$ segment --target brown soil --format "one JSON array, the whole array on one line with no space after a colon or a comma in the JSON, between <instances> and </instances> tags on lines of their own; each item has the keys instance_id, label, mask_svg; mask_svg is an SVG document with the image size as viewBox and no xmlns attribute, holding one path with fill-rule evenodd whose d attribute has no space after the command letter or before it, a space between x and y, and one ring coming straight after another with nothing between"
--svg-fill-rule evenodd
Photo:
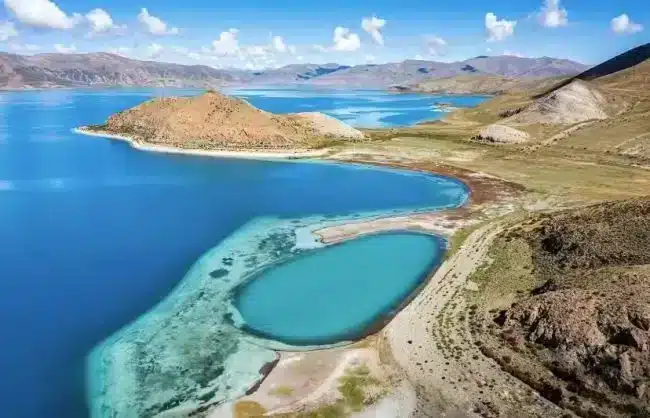
<instances>
[{"instance_id":1,"label":"brown soil","mask_svg":"<svg viewBox=\"0 0 650 418\"><path fill-rule=\"evenodd\" d=\"M151 100L133 108L116 114L110 117L104 126L98 127L109 132L132 137L136 140L156 145L163 145L182 148L211 149L303 149L320 146L325 141L344 139L363 139L364 135L359 131L335 119L312 113L288 115L275 115L256 108L243 100L229 97L214 91L210 91L199 96L187 98L170 97Z\"/></svg>"},{"instance_id":2,"label":"brown soil","mask_svg":"<svg viewBox=\"0 0 650 418\"><path fill-rule=\"evenodd\" d=\"M498 361L503 368L531 386L558 405L585 417L626 416L650 416L650 394L647 389L650 376L650 199L640 199L608 203L541 216L506 232L493 247L493 264L485 268L479 275L485 293L492 302L492 306L484 306L483 313L476 316L472 329L483 345L483 352Z\"/></svg>"}]
</instances>

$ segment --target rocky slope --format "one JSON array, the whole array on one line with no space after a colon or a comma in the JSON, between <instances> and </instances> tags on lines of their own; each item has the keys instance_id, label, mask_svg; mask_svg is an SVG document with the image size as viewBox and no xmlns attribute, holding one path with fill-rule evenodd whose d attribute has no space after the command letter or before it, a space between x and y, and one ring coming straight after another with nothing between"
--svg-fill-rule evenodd
<instances>
[{"instance_id":1,"label":"rocky slope","mask_svg":"<svg viewBox=\"0 0 650 418\"><path fill-rule=\"evenodd\" d=\"M650 251L650 199L639 199L607 203L540 216L510 230L502 236L492 250L494 261L482 274L480 281L486 294L490 294L491 312L473 327L487 353L498 360L509 371L544 394L548 399L585 417L650 416Z\"/></svg>"},{"instance_id":2,"label":"rocky slope","mask_svg":"<svg viewBox=\"0 0 650 418\"><path fill-rule=\"evenodd\" d=\"M105 125L90 128L100 131L132 137L137 142L183 148L208 150L307 149L323 145L328 141L345 139L350 140L359 140L365 138L363 133L333 118L317 113L304 113L284 115L275 115L255 108L244 100L228 97L213 90L199 96L186 98L169 97L151 100L135 107L118 113L110 117Z\"/></svg>"},{"instance_id":3,"label":"rocky slope","mask_svg":"<svg viewBox=\"0 0 650 418\"><path fill-rule=\"evenodd\" d=\"M233 70L222 70L200 65L189 66L151 61L140 61L108 53L70 54L40 54L28 56L0 52L0 88L37 88L91 86L159 86L214 87L226 84L244 85L293 84L304 84L373 87L386 87L397 84L413 83L423 79L446 77L465 74L494 74L511 77L526 77L574 74L583 70L585 66L571 61L546 58L532 59L500 56L490 57L480 57L456 63L449 63L409 60L403 62L377 65L363 65L351 67L337 64L294 64L280 68L255 71Z\"/></svg>"}]
</instances>

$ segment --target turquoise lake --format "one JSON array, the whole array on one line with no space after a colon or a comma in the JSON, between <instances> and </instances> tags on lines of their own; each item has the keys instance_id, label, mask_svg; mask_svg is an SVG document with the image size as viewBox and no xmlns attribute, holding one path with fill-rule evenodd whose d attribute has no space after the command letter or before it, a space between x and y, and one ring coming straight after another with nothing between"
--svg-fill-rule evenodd
<instances>
[{"instance_id":1,"label":"turquoise lake","mask_svg":"<svg viewBox=\"0 0 650 418\"><path fill-rule=\"evenodd\" d=\"M242 316L250 331L267 338L294 345L313 345L328 344L359 338L379 321L394 313L408 296L416 289L439 262L445 250L445 241L434 236L412 233L391 233L367 236L300 255L285 263L270 267L263 272L254 276L240 288L235 297L235 306Z\"/></svg>"},{"instance_id":2,"label":"turquoise lake","mask_svg":"<svg viewBox=\"0 0 650 418\"><path fill-rule=\"evenodd\" d=\"M239 313L233 306L233 295L252 274L275 274L277 266L301 266L313 253L348 260L359 249L358 268L375 275L371 262L382 250L360 250L375 238L323 249L310 232L314 227L361 216L379 216L393 211L434 210L459 206L467 199L467 187L451 178L347 164L238 160L150 153L134 150L125 143L73 134L73 127L103 122L108 116L155 96L199 94L198 90L131 89L0 92L0 271L0 371L0 399L4 415L11 418L149 416L173 406L197 401L197 396L214 401L240 395L259 375L259 368L274 357L271 345L232 325ZM441 101L458 106L473 106L483 99L479 97L443 97L393 94L374 91L311 91L287 89L233 90L265 110L282 112L322 110L359 126L403 126L442 115L433 109ZM348 328L352 334L384 312L376 303L391 307L412 290L441 255L440 243L428 236L420 243L393 247L401 236L380 235L396 258L413 245L422 250L413 251L413 270L405 271L402 283L381 281L381 298ZM307 338L335 339L344 327L325 329ZM304 338L303 331L271 329L269 334ZM325 284L327 276L322 271L314 284ZM336 262L337 275L351 274Z\"/></svg>"}]
</instances>

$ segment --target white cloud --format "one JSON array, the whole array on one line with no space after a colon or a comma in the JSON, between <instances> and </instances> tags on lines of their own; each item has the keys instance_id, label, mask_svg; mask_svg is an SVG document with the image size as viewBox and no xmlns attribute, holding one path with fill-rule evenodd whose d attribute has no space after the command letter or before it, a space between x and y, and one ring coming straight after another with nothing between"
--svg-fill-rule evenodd
<instances>
[{"instance_id":1,"label":"white cloud","mask_svg":"<svg viewBox=\"0 0 650 418\"><path fill-rule=\"evenodd\" d=\"M428 54L435 55L441 55L443 48L447 46L447 42L442 38L438 36L433 35L425 36L425 42Z\"/></svg>"},{"instance_id":2,"label":"white cloud","mask_svg":"<svg viewBox=\"0 0 650 418\"><path fill-rule=\"evenodd\" d=\"M121 46L123 47L110 48L106 51L113 54L124 56L127 56L131 54L133 48Z\"/></svg>"},{"instance_id":3,"label":"white cloud","mask_svg":"<svg viewBox=\"0 0 650 418\"><path fill-rule=\"evenodd\" d=\"M58 29L62 30L71 29L81 21L81 16L77 14L70 16L64 12L53 2L49 0L4 0L5 7L21 22L26 25L41 28Z\"/></svg>"},{"instance_id":4,"label":"white cloud","mask_svg":"<svg viewBox=\"0 0 650 418\"><path fill-rule=\"evenodd\" d=\"M361 48L361 44L360 39L358 35L350 31L350 29L339 26L335 28L333 37L334 45L332 49L338 51L355 51Z\"/></svg>"},{"instance_id":5,"label":"white cloud","mask_svg":"<svg viewBox=\"0 0 650 418\"><path fill-rule=\"evenodd\" d=\"M155 59L159 57L164 49L165 48L161 45L157 43L152 43L147 47L146 54L147 58L151 59Z\"/></svg>"},{"instance_id":6,"label":"white cloud","mask_svg":"<svg viewBox=\"0 0 650 418\"><path fill-rule=\"evenodd\" d=\"M16 30L14 22L7 21L5 22L0 22L0 41L6 41L10 38L18 36L18 31Z\"/></svg>"},{"instance_id":7,"label":"white cloud","mask_svg":"<svg viewBox=\"0 0 650 418\"><path fill-rule=\"evenodd\" d=\"M9 46L11 50L19 52L34 52L39 50L42 48L38 45L32 44L10 44Z\"/></svg>"},{"instance_id":8,"label":"white cloud","mask_svg":"<svg viewBox=\"0 0 650 418\"><path fill-rule=\"evenodd\" d=\"M633 22L627 14L623 14L619 16L612 19L611 23L611 27L614 32L618 34L632 34L640 32L644 29L643 25Z\"/></svg>"},{"instance_id":9,"label":"white cloud","mask_svg":"<svg viewBox=\"0 0 650 418\"><path fill-rule=\"evenodd\" d=\"M322 45L318 44L315 44L311 47L317 52L328 52L328 48Z\"/></svg>"},{"instance_id":10,"label":"white cloud","mask_svg":"<svg viewBox=\"0 0 650 418\"><path fill-rule=\"evenodd\" d=\"M145 26L146 30L151 34L156 35L175 35L179 33L179 29L175 27L168 27L168 24L159 18L154 16L150 14L146 8L142 8L140 13L138 15L138 20L141 24Z\"/></svg>"},{"instance_id":11,"label":"white cloud","mask_svg":"<svg viewBox=\"0 0 650 418\"><path fill-rule=\"evenodd\" d=\"M68 46L61 44L55 44L54 47L55 51L59 53L72 53L76 51L77 50L76 45L72 44Z\"/></svg>"},{"instance_id":12,"label":"white cloud","mask_svg":"<svg viewBox=\"0 0 650 418\"><path fill-rule=\"evenodd\" d=\"M363 18L361 26L363 30L370 34L375 42L383 46L384 42L383 36L381 32L386 23L386 20L378 18L374 16L371 18Z\"/></svg>"},{"instance_id":13,"label":"white cloud","mask_svg":"<svg viewBox=\"0 0 650 418\"><path fill-rule=\"evenodd\" d=\"M97 34L102 33L106 33L110 31L115 30L125 29L125 26L120 26L115 24L112 18L109 13L102 9L97 8L89 12L85 16L89 23L91 28L92 33Z\"/></svg>"},{"instance_id":14,"label":"white cloud","mask_svg":"<svg viewBox=\"0 0 650 418\"><path fill-rule=\"evenodd\" d=\"M542 26L550 28L554 28L568 25L568 13L566 9L560 6L560 0L545 0L544 6L543 6L539 16L540 22Z\"/></svg>"},{"instance_id":15,"label":"white cloud","mask_svg":"<svg viewBox=\"0 0 650 418\"><path fill-rule=\"evenodd\" d=\"M370 63L376 61L376 57L375 56L370 54L365 54L364 57L365 61Z\"/></svg>"},{"instance_id":16,"label":"white cloud","mask_svg":"<svg viewBox=\"0 0 650 418\"><path fill-rule=\"evenodd\" d=\"M516 21L508 21L504 19L498 20L497 16L494 13L488 12L485 17L485 26L487 30L489 42L501 41L510 36L514 34L514 30L517 23Z\"/></svg>"},{"instance_id":17,"label":"white cloud","mask_svg":"<svg viewBox=\"0 0 650 418\"><path fill-rule=\"evenodd\" d=\"M219 37L219 39L212 41L212 52L218 55L232 55L236 54L239 50L239 45L237 37L238 29L232 28L227 31L222 32Z\"/></svg>"},{"instance_id":18,"label":"white cloud","mask_svg":"<svg viewBox=\"0 0 650 418\"><path fill-rule=\"evenodd\" d=\"M282 53L287 51L287 47L282 37L280 36L274 36L272 40L272 44L274 49L278 52Z\"/></svg>"},{"instance_id":19,"label":"white cloud","mask_svg":"<svg viewBox=\"0 0 650 418\"><path fill-rule=\"evenodd\" d=\"M267 56L270 52L268 47L261 45L250 45L252 46L247 46L244 50L242 55L244 56L249 55L247 56L258 57L263 57Z\"/></svg>"},{"instance_id":20,"label":"white cloud","mask_svg":"<svg viewBox=\"0 0 650 418\"><path fill-rule=\"evenodd\" d=\"M416 55L415 55L413 59L416 60L420 61L425 59L423 57L423 56L419 54L418 54Z\"/></svg>"},{"instance_id":21,"label":"white cloud","mask_svg":"<svg viewBox=\"0 0 650 418\"><path fill-rule=\"evenodd\" d=\"M503 53L503 55L507 56L511 56L520 58L524 58L526 57L524 54L512 51L506 50Z\"/></svg>"}]
</instances>

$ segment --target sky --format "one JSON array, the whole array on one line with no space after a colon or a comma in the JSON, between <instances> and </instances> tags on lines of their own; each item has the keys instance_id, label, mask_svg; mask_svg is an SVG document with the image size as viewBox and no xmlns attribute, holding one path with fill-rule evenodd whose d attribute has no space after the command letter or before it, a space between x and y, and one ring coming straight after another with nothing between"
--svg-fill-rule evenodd
<instances>
[{"instance_id":1,"label":"sky","mask_svg":"<svg viewBox=\"0 0 650 418\"><path fill-rule=\"evenodd\" d=\"M207 65L218 68L260 69L299 63L321 63L334 62L348 65L391 62L413 59L456 61L480 55L514 55L526 57L547 56L572 59L587 64L596 64L630 48L650 41L650 8L647 0L506 0L496 1L474 0L378 0L368 1L330 0L317 2L300 0L238 0L227 2L208 0L0 0L4 4L0 11L0 50L21 54L109 52L137 59Z\"/></svg>"}]
</instances>

